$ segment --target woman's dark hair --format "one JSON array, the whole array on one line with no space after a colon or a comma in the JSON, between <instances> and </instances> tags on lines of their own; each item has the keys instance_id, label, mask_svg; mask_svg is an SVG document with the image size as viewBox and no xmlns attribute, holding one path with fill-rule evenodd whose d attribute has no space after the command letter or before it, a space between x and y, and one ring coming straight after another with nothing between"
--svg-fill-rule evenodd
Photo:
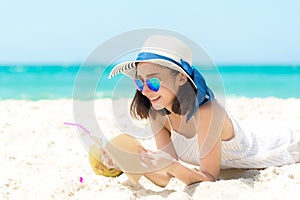
<instances>
[{"instance_id":1,"label":"woman's dark hair","mask_svg":"<svg viewBox=\"0 0 300 200\"><path fill-rule=\"evenodd\" d=\"M155 118L157 114L163 115L167 114L171 114L170 113L167 109L155 110L152 106L149 99L140 92L141 91L136 90L136 92L130 107L130 113L133 118L138 119L148 119L151 117ZM192 109L195 103L196 93L196 89L193 85L190 79L187 79L187 81L184 85L180 86L179 87L178 93L177 93L172 106L172 111L177 114L181 115L185 115L186 113ZM173 75L178 75L179 73L178 71L172 70L170 68L172 76Z\"/></svg>"}]
</instances>

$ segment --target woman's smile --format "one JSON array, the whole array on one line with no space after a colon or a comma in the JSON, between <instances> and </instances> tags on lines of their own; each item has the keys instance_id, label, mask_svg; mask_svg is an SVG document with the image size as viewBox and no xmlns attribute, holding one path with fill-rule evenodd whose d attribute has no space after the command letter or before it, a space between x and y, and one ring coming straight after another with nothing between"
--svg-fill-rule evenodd
<instances>
[{"instance_id":1,"label":"woman's smile","mask_svg":"<svg viewBox=\"0 0 300 200\"><path fill-rule=\"evenodd\" d=\"M158 97L150 97L149 99L152 101L154 101L160 98L160 96L156 96Z\"/></svg>"}]
</instances>

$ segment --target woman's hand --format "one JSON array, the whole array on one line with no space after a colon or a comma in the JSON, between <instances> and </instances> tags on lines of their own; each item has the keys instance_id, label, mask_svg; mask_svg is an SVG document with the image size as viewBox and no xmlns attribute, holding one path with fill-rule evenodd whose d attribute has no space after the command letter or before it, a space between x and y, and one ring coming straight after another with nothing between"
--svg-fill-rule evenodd
<instances>
[{"instance_id":1,"label":"woman's hand","mask_svg":"<svg viewBox=\"0 0 300 200\"><path fill-rule=\"evenodd\" d=\"M113 169L118 169L118 166L116 164L105 151L104 149L100 149L101 159L103 163L106 167L110 169L115 168Z\"/></svg>"},{"instance_id":2,"label":"woman's hand","mask_svg":"<svg viewBox=\"0 0 300 200\"><path fill-rule=\"evenodd\" d=\"M165 152L160 150L156 151L152 151L144 149L143 147L139 147L140 159L142 164L150 171L159 171L166 170L169 166L175 162L176 162L176 159L174 158L169 154Z\"/></svg>"}]
</instances>

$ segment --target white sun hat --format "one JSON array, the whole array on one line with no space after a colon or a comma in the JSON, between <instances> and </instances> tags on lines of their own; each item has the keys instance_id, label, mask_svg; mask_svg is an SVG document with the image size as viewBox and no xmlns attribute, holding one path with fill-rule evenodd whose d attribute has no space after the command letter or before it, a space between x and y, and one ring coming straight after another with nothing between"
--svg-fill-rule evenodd
<instances>
[{"instance_id":1,"label":"white sun hat","mask_svg":"<svg viewBox=\"0 0 300 200\"><path fill-rule=\"evenodd\" d=\"M191 50L185 43L178 39L174 37L161 35L153 35L148 38L144 43L142 47L137 56L136 60L124 62L117 65L112 69L109 75L109 79L118 74L122 73L133 79L134 79L136 75L136 71L137 63L142 62L148 62L164 66L182 73L190 79L196 89L197 87L193 80L191 76L192 66L192 54Z\"/></svg>"}]
</instances>

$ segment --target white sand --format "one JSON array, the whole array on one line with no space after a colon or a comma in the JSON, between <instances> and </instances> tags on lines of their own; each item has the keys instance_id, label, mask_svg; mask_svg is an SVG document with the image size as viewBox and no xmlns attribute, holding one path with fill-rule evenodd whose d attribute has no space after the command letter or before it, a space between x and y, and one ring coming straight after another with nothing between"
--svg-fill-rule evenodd
<instances>
[{"instance_id":1,"label":"white sand","mask_svg":"<svg viewBox=\"0 0 300 200\"><path fill-rule=\"evenodd\" d=\"M63 125L64 121L74 122L72 100L61 100L21 101L9 100L0 102L0 182L0 199L109 199L221 199L298 199L300 195L300 164L296 164L279 167L272 167L262 170L222 170L221 175L221 180L216 182L206 182L187 186L173 178L166 188L161 188L154 185L143 177L137 185L132 185L124 174L116 178L109 178L95 175L89 164L87 151L83 146L74 127ZM232 98L227 100L227 106L238 119L251 119L255 121L270 120L279 120L295 130L300 130L300 99L289 99L285 100L273 98L260 99ZM97 111L97 119L104 125L112 127L111 133L117 130L106 116L110 111L109 100L99 100L96 105ZM80 177L84 179L80 183Z\"/></svg>"}]
</instances>

